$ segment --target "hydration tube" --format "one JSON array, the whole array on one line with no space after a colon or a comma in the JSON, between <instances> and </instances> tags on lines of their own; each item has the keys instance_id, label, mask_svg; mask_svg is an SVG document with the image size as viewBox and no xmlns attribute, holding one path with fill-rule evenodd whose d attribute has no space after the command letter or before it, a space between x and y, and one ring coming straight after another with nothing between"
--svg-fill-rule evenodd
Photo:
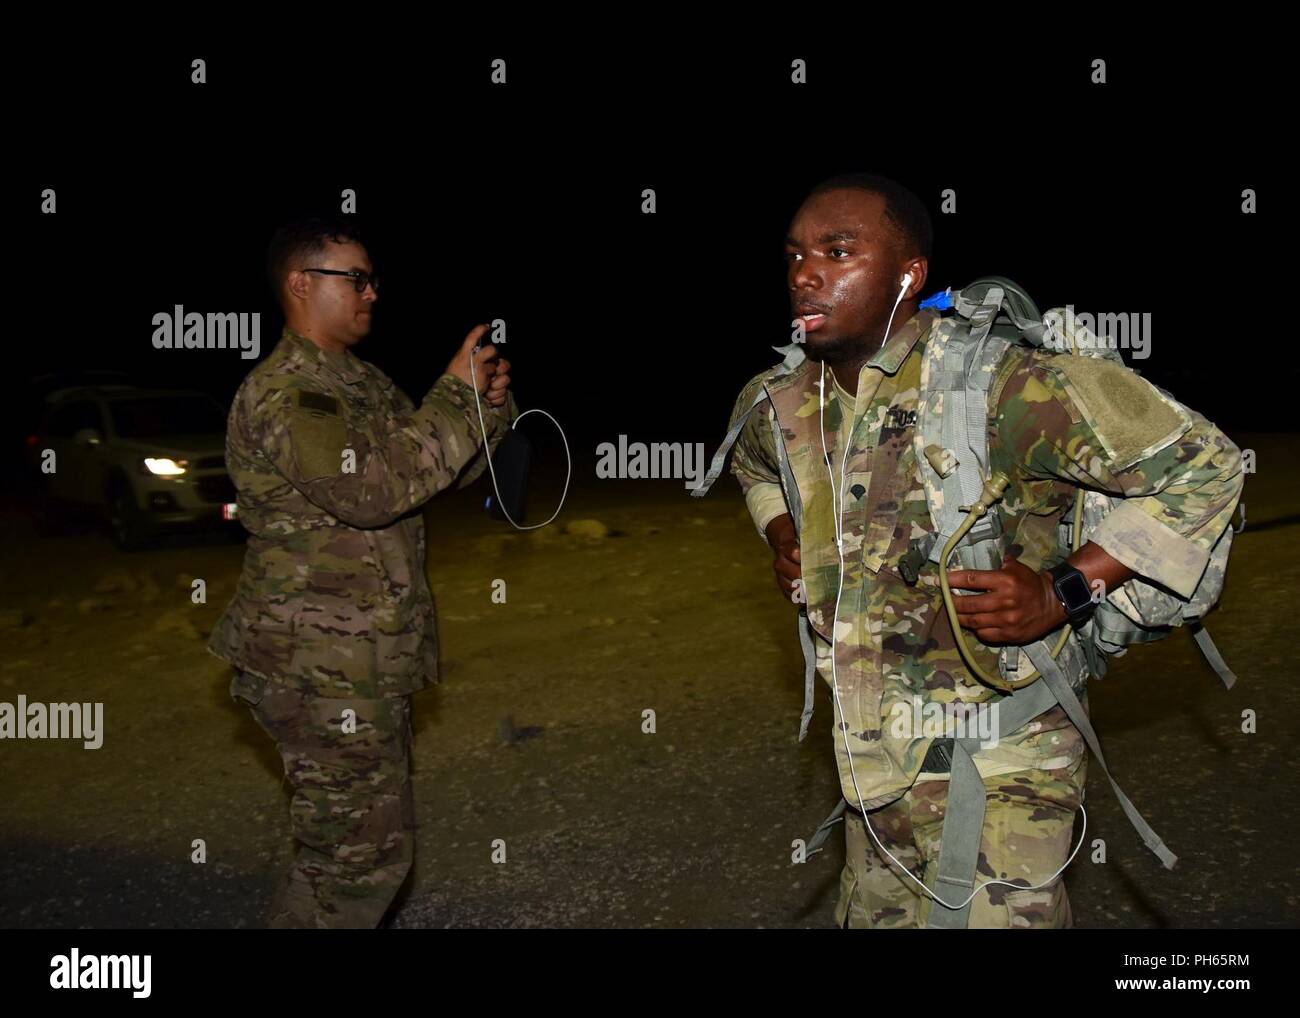
<instances>
[{"instance_id":1,"label":"hydration tube","mask_svg":"<svg viewBox=\"0 0 1300 1018\"><path fill-rule=\"evenodd\" d=\"M980 666L966 641L964 630L959 621L949 581L947 564L951 554L968 531L1004 494L1011 480L1003 473L997 470L985 483L980 498L972 506L964 507L969 514L944 546L939 559L939 576L943 600L959 652L967 666L981 681L1003 692L1010 692L1025 687L1040 677L1040 672L1036 669L1026 676L1014 680L1001 678L1000 670L991 675ZM1076 492L1071 547L1071 553L1078 551L1081 544L1084 494L1083 488L1078 488ZM1063 649L1073 628L1067 623L1049 656L1055 660ZM1075 344L1070 343L1071 355L1081 356Z\"/></svg>"}]
</instances>

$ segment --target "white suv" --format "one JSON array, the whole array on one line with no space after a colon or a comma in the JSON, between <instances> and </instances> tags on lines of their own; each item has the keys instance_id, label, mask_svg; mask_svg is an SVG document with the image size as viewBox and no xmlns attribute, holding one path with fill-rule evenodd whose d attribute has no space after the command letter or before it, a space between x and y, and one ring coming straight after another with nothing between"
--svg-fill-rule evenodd
<instances>
[{"instance_id":1,"label":"white suv","mask_svg":"<svg viewBox=\"0 0 1300 1018\"><path fill-rule=\"evenodd\" d=\"M58 390L46 398L46 412L38 433L26 441L43 486L40 511L47 521L52 510L67 507L91 508L108 522L118 546L130 550L141 546L152 536L169 530L223 527L236 518L236 492L225 468L224 451L226 416L219 403L203 393L179 390L144 389L125 385L98 385ZM53 462L53 471L41 470L44 462Z\"/></svg>"}]
</instances>

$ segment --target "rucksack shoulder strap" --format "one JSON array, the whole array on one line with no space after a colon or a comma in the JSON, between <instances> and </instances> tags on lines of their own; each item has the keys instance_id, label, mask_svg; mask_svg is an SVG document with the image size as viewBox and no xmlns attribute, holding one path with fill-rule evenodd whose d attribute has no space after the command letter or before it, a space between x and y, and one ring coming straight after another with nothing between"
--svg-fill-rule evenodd
<instances>
[{"instance_id":1,"label":"rucksack shoulder strap","mask_svg":"<svg viewBox=\"0 0 1300 1018\"><path fill-rule=\"evenodd\" d=\"M921 394L914 442L936 534L923 552L930 562L937 562L943 546L966 518L960 507L974 503L980 496L988 466L988 392L998 375L999 365L1016 340L1003 331L991 329L995 307L967 322L958 317L940 323L926 346L922 364ZM967 534L958 550L964 568L996 569L1002 560L998 542L1002 531L996 514L986 514Z\"/></svg>"}]
</instances>

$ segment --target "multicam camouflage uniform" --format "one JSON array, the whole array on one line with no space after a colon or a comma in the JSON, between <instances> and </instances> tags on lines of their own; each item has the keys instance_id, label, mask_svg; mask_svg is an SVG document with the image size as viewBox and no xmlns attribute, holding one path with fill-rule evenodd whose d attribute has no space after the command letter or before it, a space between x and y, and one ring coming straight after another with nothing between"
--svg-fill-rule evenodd
<instances>
[{"instance_id":1,"label":"multicam camouflage uniform","mask_svg":"<svg viewBox=\"0 0 1300 1018\"><path fill-rule=\"evenodd\" d=\"M974 679L958 653L941 597L937 567L928 563L912 586L898 568L913 539L935 531L913 446L922 353L939 315L927 309L910 318L861 370L846 473L842 520L845 569L834 647L843 717L836 708L834 742L845 800L848 861L842 874L838 921L863 926L924 926L932 901L872 847L857 809L860 792L874 832L889 851L932 886L949 775L925 763L933 740L918 733L892 734L890 720L917 695L926 703L986 703L1001 695ZM1013 481L996 508L1012 554L1035 571L1059 561L1057 526L1078 484L1126 497L1090 539L1137 573L1188 598L1206 567L1210 549L1231 520L1243 483L1239 450L1213 424L1191 411L1192 426L1170 430L1169 409L1154 388L1124 366L1015 346L1003 360L989 393L990 472L1002 469ZM766 386L767 395L740 432L732 464L760 532L792 502L782 485L775 431L778 427L802 509L800 541L803 583L820 674L828 684L839 567L830 476L819 432L818 363L805 359L797 368L765 371L745 386L731 418L734 425ZM976 882L1000 878L1025 887L1043 882L1065 863L1086 773L1087 747L1059 705L974 758L988 793ZM1069 926L1072 917L1060 877L1040 891L988 886L971 903L971 926ZM827 398L823 427L839 484L841 400ZM997 657L969 631L966 638L986 671L997 671ZM844 748L847 733L852 772Z\"/></svg>"},{"instance_id":2,"label":"multicam camouflage uniform","mask_svg":"<svg viewBox=\"0 0 1300 1018\"><path fill-rule=\"evenodd\" d=\"M347 351L332 353L287 329L272 354L248 375L235 397L228 421L227 465L238 491L239 517L250 535L238 590L213 632L208 649L237 668L230 692L276 741L294 792L290 813L299 853L271 911L273 926L375 927L412 865L413 815L409 781L410 695L438 676L434 608L424 571L426 544L420 506L440 490L474 480L486 467L472 388L451 374L441 375L418 408L380 371ZM517 412L512 396L502 409L482 405L491 447L503 438Z\"/></svg>"}]
</instances>

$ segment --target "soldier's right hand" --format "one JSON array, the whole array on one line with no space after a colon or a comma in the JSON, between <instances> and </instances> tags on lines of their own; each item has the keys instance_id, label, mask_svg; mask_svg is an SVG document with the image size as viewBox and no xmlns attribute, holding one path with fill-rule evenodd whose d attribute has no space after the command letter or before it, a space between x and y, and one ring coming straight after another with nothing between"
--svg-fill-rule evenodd
<instances>
[{"instance_id":1,"label":"soldier's right hand","mask_svg":"<svg viewBox=\"0 0 1300 1018\"><path fill-rule=\"evenodd\" d=\"M471 386L477 381L477 388L481 396L487 392L497 372L498 358L496 347L489 343L474 354L474 348L490 327L485 324L476 325L468 334L461 347L446 367L446 373L452 374ZM474 358L474 370L471 376L470 358Z\"/></svg>"},{"instance_id":2,"label":"soldier's right hand","mask_svg":"<svg viewBox=\"0 0 1300 1018\"><path fill-rule=\"evenodd\" d=\"M766 536L775 553L773 566L778 587L787 599L795 601L795 583L801 581L800 548L798 537L791 518L788 514L783 514L770 522L766 529Z\"/></svg>"}]
</instances>

